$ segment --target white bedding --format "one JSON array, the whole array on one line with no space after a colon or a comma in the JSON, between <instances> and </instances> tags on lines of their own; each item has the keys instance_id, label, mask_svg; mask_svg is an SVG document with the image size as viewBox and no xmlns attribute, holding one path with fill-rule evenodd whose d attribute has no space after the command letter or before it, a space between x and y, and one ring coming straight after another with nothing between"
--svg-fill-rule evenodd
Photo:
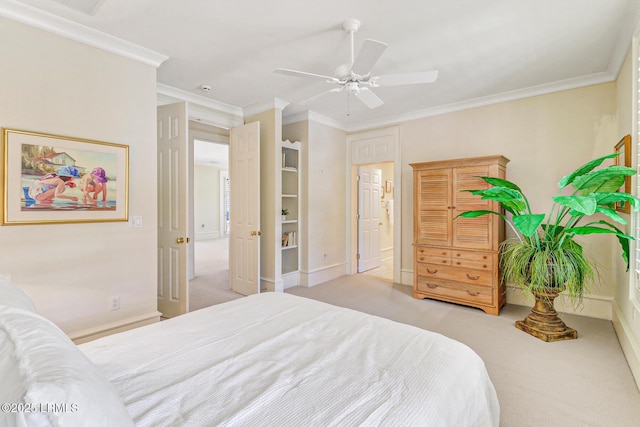
<instances>
[{"instance_id":1,"label":"white bedding","mask_svg":"<svg viewBox=\"0 0 640 427\"><path fill-rule=\"evenodd\" d=\"M365 425L403 426L499 426L499 407L495 391L481 359L465 345L438 334L370 315L287 294L263 293L197 311L169 320L96 340L79 346L116 387L137 426L199 426L210 425L265 426L342 426Z\"/></svg>"}]
</instances>

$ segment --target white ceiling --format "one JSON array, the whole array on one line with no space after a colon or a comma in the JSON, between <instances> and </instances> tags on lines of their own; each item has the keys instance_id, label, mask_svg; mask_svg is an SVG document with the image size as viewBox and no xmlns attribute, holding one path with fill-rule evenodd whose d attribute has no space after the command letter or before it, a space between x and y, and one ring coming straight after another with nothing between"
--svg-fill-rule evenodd
<instances>
[{"instance_id":1,"label":"white ceiling","mask_svg":"<svg viewBox=\"0 0 640 427\"><path fill-rule=\"evenodd\" d=\"M22 0L22 2L168 56L157 72L159 83L245 109L274 102L276 98L291 103L283 110L286 117L309 109L340 123L347 129L362 127L530 95L614 80L623 62L640 15L640 0L329 0L315 1L293 0L188 0ZM375 92L386 104L370 111L351 95L347 117L347 93L328 94L305 106L297 103L333 87L325 82L275 74L273 69L280 67L332 76L337 67L349 61L350 51L349 36L342 29L342 21L355 17L363 23L356 35L356 54L365 38L386 42L388 47L373 69L374 75L433 70L439 70L438 80L431 84L377 88ZM199 89L202 84L212 85L207 94ZM92 14L79 11L85 1Z\"/></svg>"}]
</instances>

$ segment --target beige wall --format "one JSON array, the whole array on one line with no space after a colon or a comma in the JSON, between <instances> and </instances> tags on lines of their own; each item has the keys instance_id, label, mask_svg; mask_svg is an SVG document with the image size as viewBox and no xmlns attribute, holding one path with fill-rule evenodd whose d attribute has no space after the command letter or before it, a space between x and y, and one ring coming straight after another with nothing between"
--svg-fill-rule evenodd
<instances>
[{"instance_id":1,"label":"beige wall","mask_svg":"<svg viewBox=\"0 0 640 427\"><path fill-rule=\"evenodd\" d=\"M346 201L344 191L347 185L346 152L346 134L342 131L314 121L307 121L283 126L283 135L285 139L301 141L301 185L300 260L301 284L305 286L313 285L344 274L346 261Z\"/></svg>"},{"instance_id":2,"label":"beige wall","mask_svg":"<svg viewBox=\"0 0 640 427\"><path fill-rule=\"evenodd\" d=\"M560 178L595 157L610 153L618 139L616 120L616 83L607 83L508 102L402 123L401 130L403 192L402 243L402 270L412 270L412 171L408 163L498 154L502 154L511 160L507 167L507 177L522 187L535 212L549 212L551 197L557 194L557 183ZM585 246L599 265L601 275L599 285L591 290L592 298L586 298L597 305L606 302L587 314L611 318L610 301L615 293L614 274L616 265L609 240L604 237L586 239Z\"/></svg>"},{"instance_id":3,"label":"beige wall","mask_svg":"<svg viewBox=\"0 0 640 427\"><path fill-rule=\"evenodd\" d=\"M218 238L224 233L220 228L220 215L221 211L220 200L220 177L221 169L219 168L201 165L194 165L194 231L196 239L203 239Z\"/></svg>"},{"instance_id":4,"label":"beige wall","mask_svg":"<svg viewBox=\"0 0 640 427\"><path fill-rule=\"evenodd\" d=\"M616 258L612 261L616 264L615 282L617 285L615 291L615 300L613 305L614 315L614 324L622 347L638 384L640 385L640 316L637 309L630 300L632 293L630 279L630 273L626 272L622 261ZM630 52L617 79L616 85L618 120L618 131L617 135L619 139L628 134L632 134L632 146L639 143L633 132L634 111L633 106L633 82L632 67L634 62ZM638 156L635 145L631 151ZM631 226L627 225L627 232L631 232ZM637 242L630 247L638 246ZM631 257L636 257L632 252Z\"/></svg>"},{"instance_id":5,"label":"beige wall","mask_svg":"<svg viewBox=\"0 0 640 427\"><path fill-rule=\"evenodd\" d=\"M0 18L0 55L2 59L0 87L0 126L130 145L130 215L143 217L143 228L130 228L127 222L76 224L10 226L0 227L0 272L10 274L13 282L23 287L32 297L39 311L70 334L108 324L119 325L156 314L156 239L157 217L156 174L156 68L12 21ZM108 298L116 295L121 297L121 310L109 311Z\"/></svg>"}]
</instances>

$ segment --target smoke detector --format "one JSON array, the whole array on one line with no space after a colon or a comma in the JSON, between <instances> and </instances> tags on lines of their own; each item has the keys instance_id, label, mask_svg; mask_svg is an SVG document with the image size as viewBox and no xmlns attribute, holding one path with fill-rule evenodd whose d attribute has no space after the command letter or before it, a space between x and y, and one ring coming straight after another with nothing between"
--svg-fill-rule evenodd
<instances>
[{"instance_id":1,"label":"smoke detector","mask_svg":"<svg viewBox=\"0 0 640 427\"><path fill-rule=\"evenodd\" d=\"M200 84L200 89L204 92L211 92L213 87L207 84L202 84L201 86Z\"/></svg>"}]
</instances>

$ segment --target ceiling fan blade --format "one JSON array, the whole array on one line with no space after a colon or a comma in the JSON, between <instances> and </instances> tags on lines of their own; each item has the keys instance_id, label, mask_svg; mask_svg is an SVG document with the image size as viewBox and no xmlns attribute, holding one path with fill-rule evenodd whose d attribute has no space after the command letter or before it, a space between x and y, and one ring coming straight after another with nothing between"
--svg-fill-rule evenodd
<instances>
[{"instance_id":1,"label":"ceiling fan blade","mask_svg":"<svg viewBox=\"0 0 640 427\"><path fill-rule=\"evenodd\" d=\"M426 71L424 72L419 72L395 74L384 75L370 78L373 86L392 86L431 83L437 79L439 71Z\"/></svg>"},{"instance_id":2,"label":"ceiling fan blade","mask_svg":"<svg viewBox=\"0 0 640 427\"><path fill-rule=\"evenodd\" d=\"M367 75L378 60L386 48L387 44L374 40L366 39L351 69L353 73L362 76Z\"/></svg>"},{"instance_id":3,"label":"ceiling fan blade","mask_svg":"<svg viewBox=\"0 0 640 427\"><path fill-rule=\"evenodd\" d=\"M374 109L384 104L384 103L377 95L367 88L361 88L359 92L355 92L355 96L368 107L371 109Z\"/></svg>"},{"instance_id":4,"label":"ceiling fan blade","mask_svg":"<svg viewBox=\"0 0 640 427\"><path fill-rule=\"evenodd\" d=\"M317 74L287 69L281 68L277 68L272 72L276 73L288 75L292 76L319 79L328 82L338 82L339 80L334 77L321 75Z\"/></svg>"},{"instance_id":5,"label":"ceiling fan blade","mask_svg":"<svg viewBox=\"0 0 640 427\"><path fill-rule=\"evenodd\" d=\"M330 93L340 92L345 88L343 87L338 87L332 89L313 96L304 100L298 102L295 104L307 104L316 99Z\"/></svg>"}]
</instances>

